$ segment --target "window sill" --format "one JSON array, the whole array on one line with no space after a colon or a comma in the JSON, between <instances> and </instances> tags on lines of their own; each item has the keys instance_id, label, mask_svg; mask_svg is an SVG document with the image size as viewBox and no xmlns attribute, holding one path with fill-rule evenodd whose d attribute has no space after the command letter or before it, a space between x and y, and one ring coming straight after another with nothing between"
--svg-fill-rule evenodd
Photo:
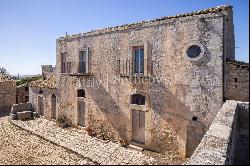
<instances>
[{"instance_id":1,"label":"window sill","mask_svg":"<svg viewBox=\"0 0 250 166\"><path fill-rule=\"evenodd\" d=\"M92 76L94 74L92 73L69 73L69 76Z\"/></svg>"},{"instance_id":2,"label":"window sill","mask_svg":"<svg viewBox=\"0 0 250 166\"><path fill-rule=\"evenodd\" d=\"M151 75L119 75L120 77L131 78L129 77L134 78L149 78L153 76Z\"/></svg>"}]
</instances>

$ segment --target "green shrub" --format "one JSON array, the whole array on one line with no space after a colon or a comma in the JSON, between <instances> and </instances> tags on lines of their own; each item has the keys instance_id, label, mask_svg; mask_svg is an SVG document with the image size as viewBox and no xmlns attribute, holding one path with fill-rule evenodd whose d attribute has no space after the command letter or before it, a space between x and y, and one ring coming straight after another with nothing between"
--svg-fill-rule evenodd
<instances>
[{"instance_id":1,"label":"green shrub","mask_svg":"<svg viewBox=\"0 0 250 166\"><path fill-rule=\"evenodd\" d=\"M30 82L35 81L43 78L42 77L41 75L37 75L37 76L22 78L22 79L17 81L16 84L17 86L25 84L29 84Z\"/></svg>"}]
</instances>

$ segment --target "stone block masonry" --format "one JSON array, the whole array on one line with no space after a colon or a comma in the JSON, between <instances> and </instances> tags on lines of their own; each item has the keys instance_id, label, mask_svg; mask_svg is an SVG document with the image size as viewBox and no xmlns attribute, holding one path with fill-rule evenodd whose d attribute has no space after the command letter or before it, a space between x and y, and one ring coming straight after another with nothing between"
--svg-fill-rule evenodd
<instances>
[{"instance_id":1,"label":"stone block masonry","mask_svg":"<svg viewBox=\"0 0 250 166\"><path fill-rule=\"evenodd\" d=\"M226 63L225 78L225 99L229 100L244 101L249 101L249 63L247 63L236 61L229 61Z\"/></svg>"},{"instance_id":2,"label":"stone block masonry","mask_svg":"<svg viewBox=\"0 0 250 166\"><path fill-rule=\"evenodd\" d=\"M249 102L240 102L227 100L226 102L218 113L213 122L198 146L194 153L190 158L185 164L188 165L233 165L237 164L249 165Z\"/></svg>"},{"instance_id":3,"label":"stone block masonry","mask_svg":"<svg viewBox=\"0 0 250 166\"><path fill-rule=\"evenodd\" d=\"M27 103L13 104L11 109L10 118L12 120L17 120L15 119L22 120L29 120L35 118L33 117L37 117L36 112L33 111L32 104L28 102Z\"/></svg>"},{"instance_id":4,"label":"stone block masonry","mask_svg":"<svg viewBox=\"0 0 250 166\"><path fill-rule=\"evenodd\" d=\"M0 112L1 110L6 111L10 111L12 104L15 104L16 102L16 85L15 81L10 79L8 76L4 76L0 74Z\"/></svg>"}]
</instances>

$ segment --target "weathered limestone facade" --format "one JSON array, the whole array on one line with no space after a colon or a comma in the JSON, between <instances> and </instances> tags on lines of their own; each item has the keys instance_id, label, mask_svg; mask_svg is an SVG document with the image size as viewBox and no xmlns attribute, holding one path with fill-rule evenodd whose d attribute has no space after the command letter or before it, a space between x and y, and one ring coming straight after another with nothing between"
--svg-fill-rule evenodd
<instances>
[{"instance_id":1,"label":"weathered limestone facade","mask_svg":"<svg viewBox=\"0 0 250 166\"><path fill-rule=\"evenodd\" d=\"M28 84L24 84L24 85L17 86L16 99L16 104L21 103L25 103L29 101L29 86Z\"/></svg>"},{"instance_id":2,"label":"weathered limestone facade","mask_svg":"<svg viewBox=\"0 0 250 166\"><path fill-rule=\"evenodd\" d=\"M228 61L226 64L226 79L225 94L225 98L227 99L239 101L249 101L249 65L250 64L236 61Z\"/></svg>"},{"instance_id":3,"label":"weathered limestone facade","mask_svg":"<svg viewBox=\"0 0 250 166\"><path fill-rule=\"evenodd\" d=\"M47 79L34 81L30 83L29 92L29 101L32 103L33 107L33 111L38 113L45 118L50 119L56 119L57 115L56 112L56 108L57 106L56 101L57 91L55 85L55 77L54 75L50 75Z\"/></svg>"},{"instance_id":4,"label":"weathered limestone facade","mask_svg":"<svg viewBox=\"0 0 250 166\"><path fill-rule=\"evenodd\" d=\"M142 147L159 151L165 144L169 149L177 146L182 156L190 156L197 146L213 120L219 109L223 105L225 63L227 59L234 60L234 39L232 6L222 6L216 8L185 14L132 24L125 25L64 37L57 39L56 75L57 101L57 115L65 115L75 125L90 127L100 134L108 135L108 137L117 140L122 139L130 143L136 142L135 135L136 130L132 124L138 122L132 120L137 116L143 118L138 130L143 129L144 133L139 133ZM139 48L143 48L143 70L143 74L134 74L135 52ZM84 74L79 71L79 54L83 52L87 54ZM144 96L145 104L137 105L131 104L132 96L137 94ZM198 47L199 55L193 58L188 51L192 53L192 46ZM38 96L33 96L33 89L31 88L30 95L31 101L35 101ZM77 96L81 90L84 95Z\"/></svg>"},{"instance_id":5,"label":"weathered limestone facade","mask_svg":"<svg viewBox=\"0 0 250 166\"><path fill-rule=\"evenodd\" d=\"M0 74L0 111L7 110L11 111L10 110L12 106L12 104L15 104L16 102L16 83L15 81L10 79L11 78L5 75Z\"/></svg>"}]
</instances>

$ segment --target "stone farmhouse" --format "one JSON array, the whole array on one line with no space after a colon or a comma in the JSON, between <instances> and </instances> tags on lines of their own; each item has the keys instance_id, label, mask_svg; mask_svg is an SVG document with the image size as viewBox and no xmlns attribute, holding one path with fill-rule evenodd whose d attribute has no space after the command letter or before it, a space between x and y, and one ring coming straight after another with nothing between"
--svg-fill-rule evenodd
<instances>
[{"instance_id":1,"label":"stone farmhouse","mask_svg":"<svg viewBox=\"0 0 250 166\"><path fill-rule=\"evenodd\" d=\"M30 84L29 99L36 111L45 118L54 119L64 116L75 126L86 127L112 140L122 140L129 144L134 144L144 148L159 151L165 146L172 148L177 147L181 155L187 157L192 154L225 101L230 99L248 101L249 82L249 65L235 61L235 48L232 6L221 6L213 8L184 14L129 24L57 38L56 63L55 71L51 66L43 66L43 73L49 74L43 79ZM237 75L242 72L242 76Z\"/></svg>"}]
</instances>

